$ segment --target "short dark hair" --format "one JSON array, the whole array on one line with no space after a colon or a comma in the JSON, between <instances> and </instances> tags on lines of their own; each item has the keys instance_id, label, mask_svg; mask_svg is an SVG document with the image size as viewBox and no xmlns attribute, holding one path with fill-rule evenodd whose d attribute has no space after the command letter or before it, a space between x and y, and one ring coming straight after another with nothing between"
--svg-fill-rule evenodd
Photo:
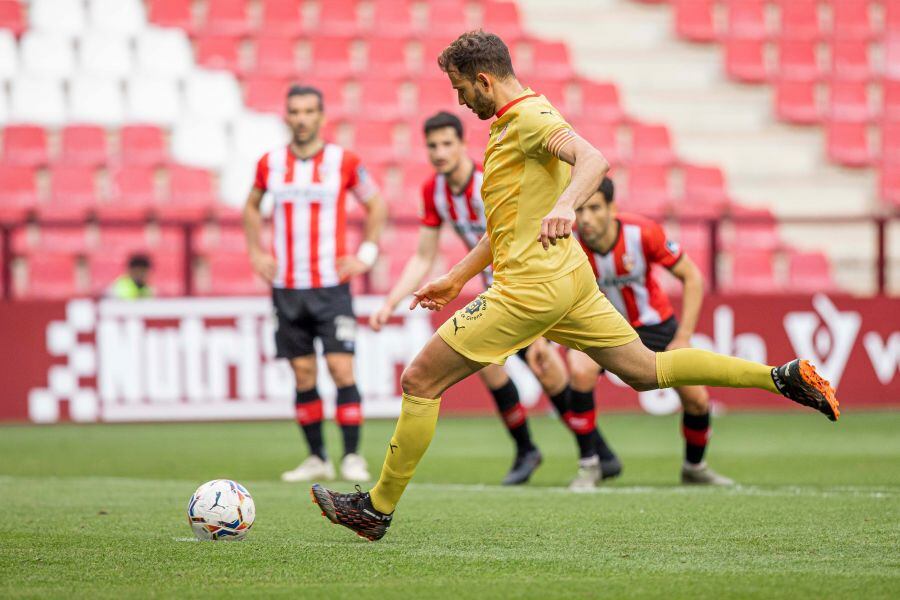
<instances>
[{"instance_id":1,"label":"short dark hair","mask_svg":"<svg viewBox=\"0 0 900 600\"><path fill-rule=\"evenodd\" d=\"M438 65L445 73L453 67L470 80L474 80L478 72L487 72L501 79L515 76L508 47L498 35L481 30L467 32L461 35L444 50L438 58Z\"/></svg>"},{"instance_id":2,"label":"short dark hair","mask_svg":"<svg viewBox=\"0 0 900 600\"><path fill-rule=\"evenodd\" d=\"M324 101L322 91L316 87L304 85L295 84L290 87L287 93L286 100L288 100L294 96L301 96L312 95L316 97L318 101L320 111L324 111Z\"/></svg>"},{"instance_id":3,"label":"short dark hair","mask_svg":"<svg viewBox=\"0 0 900 600\"><path fill-rule=\"evenodd\" d=\"M598 190L603 196L607 204L614 202L615 188L613 181L610 178L605 176L601 182Z\"/></svg>"},{"instance_id":4,"label":"short dark hair","mask_svg":"<svg viewBox=\"0 0 900 600\"><path fill-rule=\"evenodd\" d=\"M145 254L134 254L129 257L128 264L128 269L139 268L144 268L148 269L152 267L152 262L149 256Z\"/></svg>"},{"instance_id":5,"label":"short dark hair","mask_svg":"<svg viewBox=\"0 0 900 600\"><path fill-rule=\"evenodd\" d=\"M460 140L464 140L464 129L461 120L454 114L444 111L440 111L427 119L424 123L424 135L426 136L433 131L449 127L455 131Z\"/></svg>"}]
</instances>

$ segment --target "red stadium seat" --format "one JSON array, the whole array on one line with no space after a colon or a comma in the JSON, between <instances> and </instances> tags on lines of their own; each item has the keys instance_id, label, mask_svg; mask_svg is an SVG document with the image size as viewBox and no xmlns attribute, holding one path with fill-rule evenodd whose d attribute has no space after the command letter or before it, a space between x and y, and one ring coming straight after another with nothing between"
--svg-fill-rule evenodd
<instances>
[{"instance_id":1,"label":"red stadium seat","mask_svg":"<svg viewBox=\"0 0 900 600\"><path fill-rule=\"evenodd\" d=\"M247 0L207 0L205 23L203 28L205 32L215 34L237 36L247 35L251 30L251 24L249 16Z\"/></svg>"},{"instance_id":2,"label":"red stadium seat","mask_svg":"<svg viewBox=\"0 0 900 600\"><path fill-rule=\"evenodd\" d=\"M217 295L254 295L266 292L268 288L253 271L246 254L216 252L206 255L205 260L209 281L207 286L197 285L198 290L208 294Z\"/></svg>"},{"instance_id":3,"label":"red stadium seat","mask_svg":"<svg viewBox=\"0 0 900 600\"><path fill-rule=\"evenodd\" d=\"M819 77L820 73L818 62L816 42L810 41L788 40L781 40L778 46L778 52L779 76L783 78L797 81L802 80L814 80Z\"/></svg>"},{"instance_id":4,"label":"red stadium seat","mask_svg":"<svg viewBox=\"0 0 900 600\"><path fill-rule=\"evenodd\" d=\"M462 32L469 29L465 16L465 11L460 9L459 3L454 0L438 0L427 3L427 26L425 31L429 37L433 37L435 41L446 46Z\"/></svg>"},{"instance_id":5,"label":"red stadium seat","mask_svg":"<svg viewBox=\"0 0 900 600\"><path fill-rule=\"evenodd\" d=\"M611 165L621 165L623 162L623 154L619 147L618 135L616 126L603 122L591 120L579 120L571 123L578 134L597 148Z\"/></svg>"},{"instance_id":6,"label":"red stadium seat","mask_svg":"<svg viewBox=\"0 0 900 600\"><path fill-rule=\"evenodd\" d=\"M675 27L677 35L685 39L696 42L710 42L716 40L717 34L714 16L715 0L674 0L675 22Z\"/></svg>"},{"instance_id":7,"label":"red stadium seat","mask_svg":"<svg viewBox=\"0 0 900 600\"><path fill-rule=\"evenodd\" d=\"M789 258L789 268L788 287L791 291L809 293L834 291L836 286L831 274L830 265L827 256L820 252L793 252Z\"/></svg>"},{"instance_id":8,"label":"red stadium seat","mask_svg":"<svg viewBox=\"0 0 900 600\"><path fill-rule=\"evenodd\" d=\"M882 115L885 120L892 121L900 121L900 81L894 80L886 79L883 81L882 104Z\"/></svg>"},{"instance_id":9,"label":"red stadium seat","mask_svg":"<svg viewBox=\"0 0 900 600\"><path fill-rule=\"evenodd\" d=\"M193 0L149 0L148 20L152 23L159 26L181 29L190 33L194 30L192 10L191 5Z\"/></svg>"},{"instance_id":10,"label":"red stadium seat","mask_svg":"<svg viewBox=\"0 0 900 600\"><path fill-rule=\"evenodd\" d=\"M196 221L208 215L216 201L211 172L207 170L178 166L173 166L169 172L170 178L169 185L170 191L165 202L158 203L155 207L155 212L160 218Z\"/></svg>"},{"instance_id":11,"label":"red stadium seat","mask_svg":"<svg viewBox=\"0 0 900 600\"><path fill-rule=\"evenodd\" d=\"M725 67L727 75L733 79L744 82L757 83L766 81L768 73L765 57L765 47L763 42L758 40L750 40L730 39L725 42Z\"/></svg>"},{"instance_id":12,"label":"red stadium seat","mask_svg":"<svg viewBox=\"0 0 900 600\"><path fill-rule=\"evenodd\" d=\"M378 77L359 80L360 102L361 113L366 115L371 119L392 121L402 117L409 112L400 102L400 81Z\"/></svg>"},{"instance_id":13,"label":"red stadium seat","mask_svg":"<svg viewBox=\"0 0 900 600\"><path fill-rule=\"evenodd\" d=\"M238 71L240 67L240 39L234 36L224 35L204 35L196 37L195 46L195 57L197 64L210 69L222 69L234 72Z\"/></svg>"},{"instance_id":14,"label":"red stadium seat","mask_svg":"<svg viewBox=\"0 0 900 600\"><path fill-rule=\"evenodd\" d=\"M828 158L832 161L848 167L863 167L872 163L873 157L868 140L867 124L861 123L853 123L832 121L827 124L826 133L826 142Z\"/></svg>"},{"instance_id":15,"label":"red stadium seat","mask_svg":"<svg viewBox=\"0 0 900 600\"><path fill-rule=\"evenodd\" d=\"M407 59L407 40L393 37L368 37L367 42L367 66L370 72L376 72L391 75L401 75L406 73L411 69Z\"/></svg>"},{"instance_id":16,"label":"red stadium seat","mask_svg":"<svg viewBox=\"0 0 900 600\"><path fill-rule=\"evenodd\" d=\"M354 123L354 138L353 147L357 154L370 163L377 159L388 162L393 157L403 153L396 143L395 135L397 123L393 122L374 120L363 121L359 120Z\"/></svg>"},{"instance_id":17,"label":"red stadium seat","mask_svg":"<svg viewBox=\"0 0 900 600\"><path fill-rule=\"evenodd\" d=\"M900 26L893 33L889 30L885 37L883 44L884 52L883 65L884 63L884 74L885 78L895 80L900 80Z\"/></svg>"},{"instance_id":18,"label":"red stadium seat","mask_svg":"<svg viewBox=\"0 0 900 600\"><path fill-rule=\"evenodd\" d=\"M833 0L831 4L832 12L832 37L836 39L845 39L866 40L872 38L874 34L869 15L869 0Z\"/></svg>"},{"instance_id":19,"label":"red stadium seat","mask_svg":"<svg viewBox=\"0 0 900 600\"><path fill-rule=\"evenodd\" d=\"M686 165L683 167L684 187L684 200L674 207L679 215L714 218L719 217L729 202L728 195L726 191L724 174L718 167Z\"/></svg>"},{"instance_id":20,"label":"red stadium seat","mask_svg":"<svg viewBox=\"0 0 900 600\"><path fill-rule=\"evenodd\" d=\"M18 0L0 0L0 29L6 29L11 31L17 36L21 35L28 28L23 13L23 4Z\"/></svg>"},{"instance_id":21,"label":"red stadium seat","mask_svg":"<svg viewBox=\"0 0 900 600\"><path fill-rule=\"evenodd\" d=\"M672 199L669 189L668 178L668 168L660 166L634 166L628 170L628 190L624 197L616 202L625 210L653 217L660 217L665 213Z\"/></svg>"},{"instance_id":22,"label":"red stadium seat","mask_svg":"<svg viewBox=\"0 0 900 600\"><path fill-rule=\"evenodd\" d=\"M29 212L36 208L38 201L35 170L31 167L0 164L0 180L3 184L0 188L0 220L20 220Z\"/></svg>"},{"instance_id":23,"label":"red stadium seat","mask_svg":"<svg viewBox=\"0 0 900 600\"><path fill-rule=\"evenodd\" d=\"M764 40L768 35L766 19L766 2L762 0L742 0L738 2L731 2L726 4L728 12L728 33L729 37L741 39Z\"/></svg>"},{"instance_id":24,"label":"red stadium seat","mask_svg":"<svg viewBox=\"0 0 900 600\"><path fill-rule=\"evenodd\" d=\"M732 206L732 216L735 218L731 237L725 240L724 246L729 249L737 249L766 251L778 248L781 244L774 215L767 209L754 208L736 205Z\"/></svg>"},{"instance_id":25,"label":"red stadium seat","mask_svg":"<svg viewBox=\"0 0 900 600\"><path fill-rule=\"evenodd\" d=\"M889 165L900 165L900 121L886 121L882 123L881 136L881 159L885 167Z\"/></svg>"},{"instance_id":26,"label":"red stadium seat","mask_svg":"<svg viewBox=\"0 0 900 600\"><path fill-rule=\"evenodd\" d=\"M879 184L880 197L894 207L900 207L900 165L894 164L884 164L880 171Z\"/></svg>"},{"instance_id":27,"label":"red stadium seat","mask_svg":"<svg viewBox=\"0 0 900 600\"><path fill-rule=\"evenodd\" d=\"M619 91L615 84L582 80L579 84L581 96L581 105L579 113L582 117L599 120L608 123L619 123L625 119L625 113L621 104Z\"/></svg>"},{"instance_id":28,"label":"red stadium seat","mask_svg":"<svg viewBox=\"0 0 900 600\"><path fill-rule=\"evenodd\" d=\"M14 296L18 298L31 298L62 299L74 296L83 291L77 283L77 258L71 254L61 253L41 252L29 255L27 261L28 283L26 289L14 289Z\"/></svg>"},{"instance_id":29,"label":"red stadium seat","mask_svg":"<svg viewBox=\"0 0 900 600\"><path fill-rule=\"evenodd\" d=\"M819 23L818 6L817 0L780 0L780 35L781 39L802 40L815 40L821 38L821 31Z\"/></svg>"},{"instance_id":30,"label":"red stadium seat","mask_svg":"<svg viewBox=\"0 0 900 600\"><path fill-rule=\"evenodd\" d=\"M297 59L297 46L296 39L291 37L279 37L267 35L261 35L254 39L254 61L252 67L247 72L257 76L265 76L287 78L296 78L300 70Z\"/></svg>"},{"instance_id":31,"label":"red stadium seat","mask_svg":"<svg viewBox=\"0 0 900 600\"><path fill-rule=\"evenodd\" d=\"M359 0L329 0L319 3L318 23L316 28L317 34L352 37L358 35L361 30L359 15Z\"/></svg>"},{"instance_id":32,"label":"red stadium seat","mask_svg":"<svg viewBox=\"0 0 900 600\"><path fill-rule=\"evenodd\" d=\"M830 88L830 107L829 114L830 118L837 121L854 122L866 122L874 115L869 105L868 88L867 83L832 81Z\"/></svg>"},{"instance_id":33,"label":"red stadium seat","mask_svg":"<svg viewBox=\"0 0 900 600\"><path fill-rule=\"evenodd\" d=\"M112 202L97 207L97 212L100 217L110 219L133 219L146 218L157 198L154 168L140 166L124 166L112 174Z\"/></svg>"},{"instance_id":34,"label":"red stadium seat","mask_svg":"<svg viewBox=\"0 0 900 600\"><path fill-rule=\"evenodd\" d=\"M525 35L522 28L522 20L519 13L518 7L515 2L504 0L486 0L483 5L482 28L500 36L507 45L514 44L521 40Z\"/></svg>"},{"instance_id":35,"label":"red stadium seat","mask_svg":"<svg viewBox=\"0 0 900 600\"><path fill-rule=\"evenodd\" d=\"M837 79L846 80L864 81L872 78L874 74L869 59L869 45L868 41L852 40L836 40L831 45L831 66L832 76Z\"/></svg>"},{"instance_id":36,"label":"red stadium seat","mask_svg":"<svg viewBox=\"0 0 900 600\"><path fill-rule=\"evenodd\" d=\"M348 75L354 71L355 66L352 59L352 51L353 39L345 35L338 36L317 36L312 39L311 54L311 69L314 74L321 74L332 78L336 78Z\"/></svg>"},{"instance_id":37,"label":"red stadium seat","mask_svg":"<svg viewBox=\"0 0 900 600\"><path fill-rule=\"evenodd\" d=\"M567 45L563 42L555 42L535 41L531 43L533 52L532 63L532 73L534 77L551 80L569 80L575 75L571 62Z\"/></svg>"},{"instance_id":38,"label":"red stadium seat","mask_svg":"<svg viewBox=\"0 0 900 600\"><path fill-rule=\"evenodd\" d=\"M75 227L63 227L41 226L35 234L27 228L15 228L12 238L12 250L14 254L22 256L34 253L52 252L73 254L83 254L87 252L89 245L85 227L81 226Z\"/></svg>"},{"instance_id":39,"label":"red stadium seat","mask_svg":"<svg viewBox=\"0 0 900 600\"><path fill-rule=\"evenodd\" d=\"M732 266L730 282L726 287L729 291L747 293L770 293L779 290L780 286L776 283L773 266L773 256L767 252L756 250L749 250L745 252L737 252L732 255Z\"/></svg>"},{"instance_id":40,"label":"red stadium seat","mask_svg":"<svg viewBox=\"0 0 900 600\"><path fill-rule=\"evenodd\" d=\"M427 117L440 110L448 110L452 112L458 104L457 98L457 94L448 83L439 79L421 81L418 90L417 99L419 111L422 115Z\"/></svg>"},{"instance_id":41,"label":"red stadium seat","mask_svg":"<svg viewBox=\"0 0 900 600\"><path fill-rule=\"evenodd\" d=\"M2 159L4 163L12 165L35 166L46 165L49 160L48 145L46 131L43 127L28 125L11 125L2 130L3 142Z\"/></svg>"},{"instance_id":42,"label":"red stadium seat","mask_svg":"<svg viewBox=\"0 0 900 600\"><path fill-rule=\"evenodd\" d=\"M412 2L405 0L376 0L373 4L372 18L370 32L382 38L392 37L406 39L413 35L414 31Z\"/></svg>"},{"instance_id":43,"label":"red stadium seat","mask_svg":"<svg viewBox=\"0 0 900 600\"><path fill-rule=\"evenodd\" d=\"M634 124L632 128L632 144L630 160L631 164L652 165L669 165L673 163L675 158L671 143L670 133L666 125Z\"/></svg>"},{"instance_id":44,"label":"red stadium seat","mask_svg":"<svg viewBox=\"0 0 900 600\"><path fill-rule=\"evenodd\" d=\"M163 130L158 127L150 125L126 125L120 131L121 160L125 165L134 166L161 166L168 162L168 152Z\"/></svg>"},{"instance_id":45,"label":"red stadium seat","mask_svg":"<svg viewBox=\"0 0 900 600\"><path fill-rule=\"evenodd\" d=\"M95 170L91 167L86 167L60 164L53 167L51 171L51 191L50 202L40 206L38 211L42 218L51 219L83 219L94 211L98 203L97 183Z\"/></svg>"},{"instance_id":46,"label":"red stadium seat","mask_svg":"<svg viewBox=\"0 0 900 600\"><path fill-rule=\"evenodd\" d=\"M142 226L131 225L127 226L100 226L99 232L97 252L115 256L126 257L130 254L144 251L154 246L148 239L146 228Z\"/></svg>"},{"instance_id":47,"label":"red stadium seat","mask_svg":"<svg viewBox=\"0 0 900 600\"><path fill-rule=\"evenodd\" d=\"M285 96L288 89L288 80L283 78L255 76L244 79L244 98L246 107L261 112L282 114L284 110Z\"/></svg>"},{"instance_id":48,"label":"red stadium seat","mask_svg":"<svg viewBox=\"0 0 900 600\"><path fill-rule=\"evenodd\" d=\"M70 125L62 128L61 143L61 154L57 162L63 163L95 167L104 166L109 160L109 156L106 131L103 127L88 125Z\"/></svg>"},{"instance_id":49,"label":"red stadium seat","mask_svg":"<svg viewBox=\"0 0 900 600\"><path fill-rule=\"evenodd\" d=\"M782 80L776 84L775 95L776 114L780 120L798 124L811 124L818 123L822 117L822 112L819 106L815 82Z\"/></svg>"},{"instance_id":50,"label":"red stadium seat","mask_svg":"<svg viewBox=\"0 0 900 600\"><path fill-rule=\"evenodd\" d=\"M298 36L304 31L303 10L303 0L265 0L261 7L261 23L260 32L266 35L283 36Z\"/></svg>"}]
</instances>

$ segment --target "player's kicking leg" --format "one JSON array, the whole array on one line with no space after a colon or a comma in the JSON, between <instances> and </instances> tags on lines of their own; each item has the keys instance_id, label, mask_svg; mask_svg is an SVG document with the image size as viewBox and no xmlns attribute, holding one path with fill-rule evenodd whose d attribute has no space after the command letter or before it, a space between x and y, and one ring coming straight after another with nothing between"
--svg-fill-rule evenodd
<instances>
[{"instance_id":1,"label":"player's kicking leg","mask_svg":"<svg viewBox=\"0 0 900 600\"><path fill-rule=\"evenodd\" d=\"M439 335L434 335L403 373L401 380L403 395L401 412L394 434L391 438L379 481L370 492L363 492L359 487L355 493L346 494L327 489L318 484L313 485L311 491L313 499L328 519L352 530L362 537L374 541L384 536L391 522L393 510L433 438L437 421L441 396L447 388L483 368L484 364L472 361L453 350Z\"/></svg>"},{"instance_id":2,"label":"player's kicking leg","mask_svg":"<svg viewBox=\"0 0 900 600\"><path fill-rule=\"evenodd\" d=\"M502 366L489 363L479 374L492 395L501 418L516 446L516 452L512 466L503 479L502 485L518 485L526 483L542 462L542 455L531 439L526 411L520 402L517 388Z\"/></svg>"}]
</instances>

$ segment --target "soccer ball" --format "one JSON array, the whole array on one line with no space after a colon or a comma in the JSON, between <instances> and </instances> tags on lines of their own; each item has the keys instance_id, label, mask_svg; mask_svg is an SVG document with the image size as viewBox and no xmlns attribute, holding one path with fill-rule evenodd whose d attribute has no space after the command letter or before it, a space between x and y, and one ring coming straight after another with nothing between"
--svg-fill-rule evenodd
<instances>
[{"instance_id":1,"label":"soccer ball","mask_svg":"<svg viewBox=\"0 0 900 600\"><path fill-rule=\"evenodd\" d=\"M255 518L255 507L253 499L245 487L234 481L225 479L219 479L207 482L200 486L192 496L187 509L188 520L196 537L200 540L212 540L235 541L243 539L253 525Z\"/></svg>"}]
</instances>

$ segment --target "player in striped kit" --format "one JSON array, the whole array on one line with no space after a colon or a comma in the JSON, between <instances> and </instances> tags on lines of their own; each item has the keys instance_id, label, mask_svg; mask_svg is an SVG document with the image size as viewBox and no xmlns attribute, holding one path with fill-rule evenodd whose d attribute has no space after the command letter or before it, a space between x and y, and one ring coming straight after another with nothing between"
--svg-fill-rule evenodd
<instances>
[{"instance_id":1,"label":"player in striped kit","mask_svg":"<svg viewBox=\"0 0 900 600\"><path fill-rule=\"evenodd\" d=\"M447 112L439 112L425 121L424 130L429 159L436 172L422 187L421 225L416 254L408 261L400 277L386 298L382 307L370 317L370 326L377 331L387 322L399 302L410 295L430 272L436 259L439 245L440 226L445 222L451 225L468 249L473 248L485 233L484 207L481 197L482 170L469 156L466 149L462 121L456 116ZM512 467L502 481L506 486L526 483L543 459L531 439L525 410L519 401L518 390L501 365L490 365L478 373L492 395L506 427L516 446L516 454ZM481 274L486 288L491 285L492 272L487 269ZM564 370L561 359L557 369ZM525 349L519 353L524 360Z\"/></svg>"},{"instance_id":2,"label":"player in striped kit","mask_svg":"<svg viewBox=\"0 0 900 600\"><path fill-rule=\"evenodd\" d=\"M614 183L608 178L603 178L599 188L576 212L579 240L588 257L601 290L620 313L626 316L646 347L656 352L688 347L697 323L703 298L703 280L699 269L675 242L668 240L661 226L649 219L633 214L617 213L614 202ZM733 481L714 472L703 460L710 433L709 394L704 386L675 387L683 405L682 431L685 442L685 458L681 473L682 482L688 484L731 485ZM569 350L568 357L573 398L582 398L582 405L573 409L590 414L592 421L595 413L593 391L602 368L583 352ZM544 342L537 342L531 355L543 384L552 390L569 383L552 362L546 371L539 365L558 354ZM676 318L668 297L660 286L652 270L653 265L659 265L669 270L683 285L681 320ZM583 457L579 463L579 472L571 487L575 489L594 488L602 477L603 451L600 457Z\"/></svg>"},{"instance_id":3,"label":"player in striped kit","mask_svg":"<svg viewBox=\"0 0 900 600\"><path fill-rule=\"evenodd\" d=\"M296 378L295 417L309 444L310 456L295 469L282 473L282 480L291 482L335 478L334 468L326 455L322 433L323 407L316 385L317 362L313 341L319 337L324 350L326 363L337 390L336 422L341 426L344 448L340 474L344 480L366 481L370 479L366 462L357 452L362 415L360 395L355 384L353 366L356 326L348 280L369 270L377 259L379 238L386 219L386 206L360 160L352 153L323 139L319 133L325 117L322 93L314 87L293 86L287 94L285 120L292 133L291 143L266 153L258 162L255 180L244 209L244 225L252 267L273 289L273 301L278 322L275 338L278 357L289 359ZM367 211L365 238L354 255L346 246L346 205L348 191ZM266 192L274 199L274 257L259 242L262 223L260 206Z\"/></svg>"}]
</instances>

